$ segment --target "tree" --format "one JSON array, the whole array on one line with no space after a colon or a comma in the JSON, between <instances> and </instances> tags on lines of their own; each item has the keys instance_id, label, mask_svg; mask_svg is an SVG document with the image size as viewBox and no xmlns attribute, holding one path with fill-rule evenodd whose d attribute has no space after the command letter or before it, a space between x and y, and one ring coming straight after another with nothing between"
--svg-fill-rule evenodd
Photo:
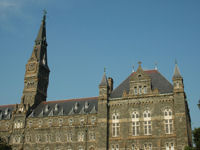
<instances>
[{"instance_id":1,"label":"tree","mask_svg":"<svg viewBox=\"0 0 200 150\"><path fill-rule=\"evenodd\" d=\"M11 146L7 144L6 140L0 137L0 150L12 150Z\"/></svg>"},{"instance_id":2,"label":"tree","mask_svg":"<svg viewBox=\"0 0 200 150\"><path fill-rule=\"evenodd\" d=\"M192 147L186 146L184 150L200 150L200 128L195 128L192 132L193 136L193 140L195 147Z\"/></svg>"},{"instance_id":3,"label":"tree","mask_svg":"<svg viewBox=\"0 0 200 150\"><path fill-rule=\"evenodd\" d=\"M193 131L193 139L195 146L196 150L200 150L200 128L195 128Z\"/></svg>"}]
</instances>

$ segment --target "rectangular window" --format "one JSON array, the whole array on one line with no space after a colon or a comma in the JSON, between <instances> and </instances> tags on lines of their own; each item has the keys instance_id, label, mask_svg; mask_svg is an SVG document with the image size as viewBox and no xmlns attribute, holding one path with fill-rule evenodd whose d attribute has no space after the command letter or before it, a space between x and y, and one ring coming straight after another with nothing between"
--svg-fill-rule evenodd
<instances>
[{"instance_id":1,"label":"rectangular window","mask_svg":"<svg viewBox=\"0 0 200 150\"><path fill-rule=\"evenodd\" d=\"M133 136L135 136L139 135L139 124L140 126L139 121L135 121L132 123L133 129Z\"/></svg>"},{"instance_id":2,"label":"rectangular window","mask_svg":"<svg viewBox=\"0 0 200 150\"><path fill-rule=\"evenodd\" d=\"M173 132L173 123L172 119L166 119L164 120L165 126L165 133L168 134L172 134Z\"/></svg>"},{"instance_id":3,"label":"rectangular window","mask_svg":"<svg viewBox=\"0 0 200 150\"><path fill-rule=\"evenodd\" d=\"M172 143L166 143L166 150L174 150L174 144Z\"/></svg>"},{"instance_id":4,"label":"rectangular window","mask_svg":"<svg viewBox=\"0 0 200 150\"><path fill-rule=\"evenodd\" d=\"M67 136L67 142L72 142L72 133L68 133Z\"/></svg>"},{"instance_id":5,"label":"rectangular window","mask_svg":"<svg viewBox=\"0 0 200 150\"><path fill-rule=\"evenodd\" d=\"M147 135L151 135L152 133L152 128L151 121L144 121L144 134Z\"/></svg>"},{"instance_id":6,"label":"rectangular window","mask_svg":"<svg viewBox=\"0 0 200 150\"><path fill-rule=\"evenodd\" d=\"M112 133L113 137L115 137L119 136L120 132L120 124L118 123L112 123Z\"/></svg>"},{"instance_id":7,"label":"rectangular window","mask_svg":"<svg viewBox=\"0 0 200 150\"><path fill-rule=\"evenodd\" d=\"M139 86L139 94L142 94L142 88L143 87Z\"/></svg>"},{"instance_id":8,"label":"rectangular window","mask_svg":"<svg viewBox=\"0 0 200 150\"><path fill-rule=\"evenodd\" d=\"M134 94L137 95L137 87L134 87Z\"/></svg>"}]
</instances>

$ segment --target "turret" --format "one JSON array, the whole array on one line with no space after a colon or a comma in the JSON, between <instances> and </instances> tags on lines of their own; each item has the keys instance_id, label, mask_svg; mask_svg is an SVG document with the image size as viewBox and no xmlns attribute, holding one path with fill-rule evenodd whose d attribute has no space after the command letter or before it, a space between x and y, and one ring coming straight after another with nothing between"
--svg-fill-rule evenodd
<instances>
[{"instance_id":1,"label":"turret","mask_svg":"<svg viewBox=\"0 0 200 150\"><path fill-rule=\"evenodd\" d=\"M176 62L174 72L172 80L173 80L173 86L174 88L173 87L174 92L184 92L184 88L183 79L180 73L177 63Z\"/></svg>"},{"instance_id":2,"label":"turret","mask_svg":"<svg viewBox=\"0 0 200 150\"><path fill-rule=\"evenodd\" d=\"M109 87L108 82L105 71L104 70L104 74L101 81L99 85L99 97L102 99L107 99L108 97L109 91Z\"/></svg>"}]
</instances>

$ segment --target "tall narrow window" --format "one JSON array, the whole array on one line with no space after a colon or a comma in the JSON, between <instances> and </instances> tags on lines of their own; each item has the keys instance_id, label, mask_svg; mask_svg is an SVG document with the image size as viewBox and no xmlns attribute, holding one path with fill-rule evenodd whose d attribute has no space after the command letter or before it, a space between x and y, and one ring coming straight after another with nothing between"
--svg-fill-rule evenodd
<instances>
[{"instance_id":1,"label":"tall narrow window","mask_svg":"<svg viewBox=\"0 0 200 150\"><path fill-rule=\"evenodd\" d=\"M139 86L139 94L142 94L142 88L143 87Z\"/></svg>"},{"instance_id":2,"label":"tall narrow window","mask_svg":"<svg viewBox=\"0 0 200 150\"><path fill-rule=\"evenodd\" d=\"M144 121L144 134L147 135L151 135L152 133L152 126L151 115L150 111L147 111L147 110L143 113Z\"/></svg>"},{"instance_id":3,"label":"tall narrow window","mask_svg":"<svg viewBox=\"0 0 200 150\"><path fill-rule=\"evenodd\" d=\"M174 150L174 144L172 143L166 143L166 150Z\"/></svg>"},{"instance_id":4,"label":"tall narrow window","mask_svg":"<svg viewBox=\"0 0 200 150\"><path fill-rule=\"evenodd\" d=\"M164 119L165 133L168 134L172 134L173 132L173 126L172 113L171 109L165 109L164 112Z\"/></svg>"},{"instance_id":5,"label":"tall narrow window","mask_svg":"<svg viewBox=\"0 0 200 150\"><path fill-rule=\"evenodd\" d=\"M143 91L144 89L144 94L148 93L147 92L147 87L145 85L144 87Z\"/></svg>"},{"instance_id":6,"label":"tall narrow window","mask_svg":"<svg viewBox=\"0 0 200 150\"><path fill-rule=\"evenodd\" d=\"M111 150L119 150L119 146L120 145L116 144L111 146Z\"/></svg>"},{"instance_id":7,"label":"tall narrow window","mask_svg":"<svg viewBox=\"0 0 200 150\"><path fill-rule=\"evenodd\" d=\"M137 95L137 87L134 87L134 94Z\"/></svg>"},{"instance_id":8,"label":"tall narrow window","mask_svg":"<svg viewBox=\"0 0 200 150\"><path fill-rule=\"evenodd\" d=\"M119 114L115 113L112 115L112 136L115 137L119 136L120 129L119 118Z\"/></svg>"},{"instance_id":9,"label":"tall narrow window","mask_svg":"<svg viewBox=\"0 0 200 150\"><path fill-rule=\"evenodd\" d=\"M144 150L152 150L152 144L150 143L145 143L144 146Z\"/></svg>"},{"instance_id":10,"label":"tall narrow window","mask_svg":"<svg viewBox=\"0 0 200 150\"><path fill-rule=\"evenodd\" d=\"M78 135L78 141L84 141L84 133L83 132L79 132Z\"/></svg>"},{"instance_id":11,"label":"tall narrow window","mask_svg":"<svg viewBox=\"0 0 200 150\"><path fill-rule=\"evenodd\" d=\"M67 134L67 142L72 142L72 133L70 132L68 133Z\"/></svg>"},{"instance_id":12,"label":"tall narrow window","mask_svg":"<svg viewBox=\"0 0 200 150\"><path fill-rule=\"evenodd\" d=\"M139 130L140 126L139 119L139 113L137 112L133 112L132 115L132 135L135 136L139 135Z\"/></svg>"}]
</instances>

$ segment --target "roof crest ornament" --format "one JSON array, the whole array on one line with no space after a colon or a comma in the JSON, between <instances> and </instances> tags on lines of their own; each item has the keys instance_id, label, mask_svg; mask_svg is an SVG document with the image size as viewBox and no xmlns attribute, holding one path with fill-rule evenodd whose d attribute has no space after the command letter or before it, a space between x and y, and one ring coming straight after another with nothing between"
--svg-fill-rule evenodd
<instances>
[{"instance_id":1,"label":"roof crest ornament","mask_svg":"<svg viewBox=\"0 0 200 150\"><path fill-rule=\"evenodd\" d=\"M155 62L155 70L158 70L158 64L159 63Z\"/></svg>"}]
</instances>

